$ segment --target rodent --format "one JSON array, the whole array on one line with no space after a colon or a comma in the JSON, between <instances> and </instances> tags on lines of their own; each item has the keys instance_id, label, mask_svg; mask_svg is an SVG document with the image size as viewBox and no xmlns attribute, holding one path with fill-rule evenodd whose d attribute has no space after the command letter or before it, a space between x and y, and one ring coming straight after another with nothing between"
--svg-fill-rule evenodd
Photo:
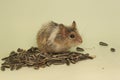
<instances>
[{"instance_id":1,"label":"rodent","mask_svg":"<svg viewBox=\"0 0 120 80\"><path fill-rule=\"evenodd\" d=\"M83 43L82 38L78 31L76 26L76 22L74 21L73 20L72 25L68 26L67 26L63 24L59 24L55 22L51 21L50 22L46 24L41 27L37 34L37 43L39 50L43 51L44 52L61 52L68 51L71 47L76 46L82 43L82 41Z\"/></svg>"}]
</instances>

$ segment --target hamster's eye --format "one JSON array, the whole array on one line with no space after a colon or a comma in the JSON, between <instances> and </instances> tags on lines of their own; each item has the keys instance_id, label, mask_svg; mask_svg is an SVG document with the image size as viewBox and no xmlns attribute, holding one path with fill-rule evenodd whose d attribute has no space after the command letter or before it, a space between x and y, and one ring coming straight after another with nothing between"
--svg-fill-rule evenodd
<instances>
[{"instance_id":1,"label":"hamster's eye","mask_svg":"<svg viewBox=\"0 0 120 80\"><path fill-rule=\"evenodd\" d=\"M76 35L72 34L71 33L70 38L75 38L75 36Z\"/></svg>"}]
</instances>

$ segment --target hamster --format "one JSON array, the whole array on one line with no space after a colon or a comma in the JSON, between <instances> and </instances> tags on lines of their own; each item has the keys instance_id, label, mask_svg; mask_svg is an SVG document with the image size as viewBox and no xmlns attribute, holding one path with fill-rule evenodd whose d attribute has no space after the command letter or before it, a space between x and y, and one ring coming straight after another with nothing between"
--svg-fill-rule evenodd
<instances>
[{"instance_id":1,"label":"hamster","mask_svg":"<svg viewBox=\"0 0 120 80\"><path fill-rule=\"evenodd\" d=\"M82 41L83 43L82 38L78 31L76 27L76 22L74 21L73 20L72 25L68 26L67 26L63 24L59 24L55 22L52 21L42 26L40 30L39 30L37 34L37 40L36 38L37 42L37 43L39 50L40 50L44 52L56 52L54 53L58 52L62 52L67 51L72 47L76 46L82 43Z\"/></svg>"}]
</instances>

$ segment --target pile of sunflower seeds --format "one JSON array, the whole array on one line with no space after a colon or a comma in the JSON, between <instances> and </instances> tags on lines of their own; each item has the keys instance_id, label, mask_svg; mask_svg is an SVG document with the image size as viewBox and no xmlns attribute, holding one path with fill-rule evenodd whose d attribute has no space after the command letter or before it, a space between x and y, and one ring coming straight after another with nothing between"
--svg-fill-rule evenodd
<instances>
[{"instance_id":1,"label":"pile of sunflower seeds","mask_svg":"<svg viewBox=\"0 0 120 80\"><path fill-rule=\"evenodd\" d=\"M7 68L11 70L17 70L23 67L33 67L35 69L43 68L51 65L58 65L65 64L70 65L70 63L74 64L78 62L79 61L88 59L92 59L94 58L88 55L90 54L84 54L76 52L71 52L67 51L69 52L53 53L43 53L36 47L31 47L30 49L26 50L25 50L18 48L17 51L18 52L12 51L9 56L2 59L5 62L1 64L1 70L4 71L5 71L6 67Z\"/></svg>"}]
</instances>

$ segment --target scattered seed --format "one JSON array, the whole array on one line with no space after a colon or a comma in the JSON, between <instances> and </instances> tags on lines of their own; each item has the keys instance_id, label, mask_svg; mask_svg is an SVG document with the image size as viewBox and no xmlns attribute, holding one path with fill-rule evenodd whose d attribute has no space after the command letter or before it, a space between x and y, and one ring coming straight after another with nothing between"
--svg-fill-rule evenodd
<instances>
[{"instance_id":1,"label":"scattered seed","mask_svg":"<svg viewBox=\"0 0 120 80\"><path fill-rule=\"evenodd\" d=\"M24 50L19 48L18 47L17 52L22 52Z\"/></svg>"},{"instance_id":2,"label":"scattered seed","mask_svg":"<svg viewBox=\"0 0 120 80\"><path fill-rule=\"evenodd\" d=\"M108 46L108 44L104 42L99 42L99 45L104 46Z\"/></svg>"},{"instance_id":3,"label":"scattered seed","mask_svg":"<svg viewBox=\"0 0 120 80\"><path fill-rule=\"evenodd\" d=\"M1 68L1 71L5 71L5 67L3 65Z\"/></svg>"},{"instance_id":4,"label":"scattered seed","mask_svg":"<svg viewBox=\"0 0 120 80\"><path fill-rule=\"evenodd\" d=\"M2 60L6 60L10 57L4 57L6 58L2 58Z\"/></svg>"},{"instance_id":5,"label":"scattered seed","mask_svg":"<svg viewBox=\"0 0 120 80\"><path fill-rule=\"evenodd\" d=\"M115 52L116 51L115 48L111 48L111 50L110 48L111 52Z\"/></svg>"},{"instance_id":6,"label":"scattered seed","mask_svg":"<svg viewBox=\"0 0 120 80\"><path fill-rule=\"evenodd\" d=\"M79 47L77 47L76 50L82 52L84 51L84 49Z\"/></svg>"},{"instance_id":7,"label":"scattered seed","mask_svg":"<svg viewBox=\"0 0 120 80\"><path fill-rule=\"evenodd\" d=\"M18 70L22 68L22 64L21 66L20 64L16 66L16 70Z\"/></svg>"},{"instance_id":8,"label":"scattered seed","mask_svg":"<svg viewBox=\"0 0 120 80\"><path fill-rule=\"evenodd\" d=\"M10 56L16 56L18 54L14 51L13 50L10 54Z\"/></svg>"},{"instance_id":9,"label":"scattered seed","mask_svg":"<svg viewBox=\"0 0 120 80\"><path fill-rule=\"evenodd\" d=\"M11 65L10 69L12 72L15 68L15 65Z\"/></svg>"},{"instance_id":10,"label":"scattered seed","mask_svg":"<svg viewBox=\"0 0 120 80\"><path fill-rule=\"evenodd\" d=\"M70 62L68 58L64 59L66 60L66 65L70 65Z\"/></svg>"}]
</instances>

